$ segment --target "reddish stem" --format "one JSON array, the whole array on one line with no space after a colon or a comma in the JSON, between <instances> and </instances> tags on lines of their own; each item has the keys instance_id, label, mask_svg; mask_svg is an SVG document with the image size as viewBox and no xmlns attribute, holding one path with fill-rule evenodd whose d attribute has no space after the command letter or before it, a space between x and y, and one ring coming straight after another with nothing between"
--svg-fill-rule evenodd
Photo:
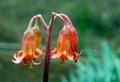
<instances>
[{"instance_id":1,"label":"reddish stem","mask_svg":"<svg viewBox=\"0 0 120 82\"><path fill-rule=\"evenodd\" d=\"M48 29L46 31L46 49L45 62L44 71L43 82L48 82L49 75L49 71L50 59L50 53L51 43L52 33L52 29L55 18L55 13L52 13L52 19L50 21Z\"/></svg>"},{"instance_id":2,"label":"reddish stem","mask_svg":"<svg viewBox=\"0 0 120 82\"><path fill-rule=\"evenodd\" d=\"M41 15L42 14L37 14L39 15L36 15L30 19L28 27L29 28L27 29L32 28L33 23L35 19L39 18L41 20L42 24L47 31L48 27L46 23Z\"/></svg>"},{"instance_id":3,"label":"reddish stem","mask_svg":"<svg viewBox=\"0 0 120 82\"><path fill-rule=\"evenodd\" d=\"M69 17L65 14L59 14L60 16L64 16L68 22L69 24L73 24L72 23Z\"/></svg>"},{"instance_id":4,"label":"reddish stem","mask_svg":"<svg viewBox=\"0 0 120 82\"><path fill-rule=\"evenodd\" d=\"M56 13L56 16L60 18L64 25L66 25L66 23L64 19L61 15Z\"/></svg>"}]
</instances>

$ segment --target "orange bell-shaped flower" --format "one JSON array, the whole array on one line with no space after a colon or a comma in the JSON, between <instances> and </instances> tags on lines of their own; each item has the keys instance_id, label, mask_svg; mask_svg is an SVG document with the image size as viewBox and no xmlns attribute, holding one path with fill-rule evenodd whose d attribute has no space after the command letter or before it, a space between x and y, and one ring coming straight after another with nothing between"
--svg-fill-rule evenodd
<instances>
[{"instance_id":1,"label":"orange bell-shaped flower","mask_svg":"<svg viewBox=\"0 0 120 82\"><path fill-rule=\"evenodd\" d=\"M78 54L78 36L76 30L72 24L71 20L66 16L65 16L67 21L64 21L65 25L64 23L64 26L60 32L58 37L57 44L57 48L52 49L52 51L50 53L52 58L57 58L61 59L61 63L64 63L65 60L72 60L76 62L77 62L78 58L78 56L82 53ZM61 18L60 15L59 17Z\"/></svg>"},{"instance_id":2,"label":"orange bell-shaped flower","mask_svg":"<svg viewBox=\"0 0 120 82\"><path fill-rule=\"evenodd\" d=\"M66 25L66 27L65 25L61 31L60 31L57 42L57 48L55 48L50 52L52 53L50 53L52 58L58 58L62 60L62 61L67 60L74 60L76 63L79 55L78 52L78 36L76 30L73 26L74 25Z\"/></svg>"},{"instance_id":3,"label":"orange bell-shaped flower","mask_svg":"<svg viewBox=\"0 0 120 82\"><path fill-rule=\"evenodd\" d=\"M33 65L31 64L37 65L41 64L41 60L40 62L35 62L36 59L40 59L42 55L42 49L38 47L40 47L41 39L40 28L39 28L35 26L32 28L28 28L24 33L22 43L22 50L19 51L15 53L12 59L13 62L17 64L21 63L22 61L23 66L31 67Z\"/></svg>"}]
</instances>

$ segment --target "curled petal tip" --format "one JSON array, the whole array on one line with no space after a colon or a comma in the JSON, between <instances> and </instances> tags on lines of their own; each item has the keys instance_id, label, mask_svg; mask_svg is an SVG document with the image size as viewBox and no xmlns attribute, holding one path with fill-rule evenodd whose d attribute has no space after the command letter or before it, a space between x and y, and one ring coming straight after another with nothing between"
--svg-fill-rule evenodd
<instances>
[{"instance_id":1,"label":"curled petal tip","mask_svg":"<svg viewBox=\"0 0 120 82\"><path fill-rule=\"evenodd\" d=\"M21 63L24 57L25 56L20 53L22 51L17 51L19 52L16 52L13 56L11 60L12 62L17 64Z\"/></svg>"},{"instance_id":2,"label":"curled petal tip","mask_svg":"<svg viewBox=\"0 0 120 82\"><path fill-rule=\"evenodd\" d=\"M54 54L51 56L53 59L58 58L58 55L56 54Z\"/></svg>"},{"instance_id":3,"label":"curled petal tip","mask_svg":"<svg viewBox=\"0 0 120 82\"><path fill-rule=\"evenodd\" d=\"M50 53L51 57L53 58L57 58L58 57L57 53L57 49L55 48L54 47Z\"/></svg>"},{"instance_id":4,"label":"curled petal tip","mask_svg":"<svg viewBox=\"0 0 120 82\"><path fill-rule=\"evenodd\" d=\"M18 64L22 62L22 59L18 59L13 57L11 60L13 63Z\"/></svg>"},{"instance_id":5,"label":"curled petal tip","mask_svg":"<svg viewBox=\"0 0 120 82\"><path fill-rule=\"evenodd\" d=\"M83 53L82 49L79 54L80 55L84 54Z\"/></svg>"},{"instance_id":6,"label":"curled petal tip","mask_svg":"<svg viewBox=\"0 0 120 82\"><path fill-rule=\"evenodd\" d=\"M56 54L57 53L57 49L55 48L53 48L50 53L52 56L52 54Z\"/></svg>"},{"instance_id":7,"label":"curled petal tip","mask_svg":"<svg viewBox=\"0 0 120 82\"><path fill-rule=\"evenodd\" d=\"M75 53L74 58L75 64L77 61L79 56L82 55L83 51L81 50L79 54L75 52L74 55Z\"/></svg>"},{"instance_id":8,"label":"curled petal tip","mask_svg":"<svg viewBox=\"0 0 120 82\"><path fill-rule=\"evenodd\" d=\"M75 62L76 63L78 59L79 55L78 53L74 52L74 57L73 58Z\"/></svg>"},{"instance_id":9,"label":"curled petal tip","mask_svg":"<svg viewBox=\"0 0 120 82\"><path fill-rule=\"evenodd\" d=\"M42 57L43 51L41 49L38 49L34 52L36 53L32 55L37 59Z\"/></svg>"},{"instance_id":10,"label":"curled petal tip","mask_svg":"<svg viewBox=\"0 0 120 82\"><path fill-rule=\"evenodd\" d=\"M14 59L18 59L22 60L25 56L25 55L21 53L23 51L20 51L16 52L13 56Z\"/></svg>"},{"instance_id":11,"label":"curled petal tip","mask_svg":"<svg viewBox=\"0 0 120 82\"><path fill-rule=\"evenodd\" d=\"M39 65L43 62L40 60L39 62L35 62L33 59L32 62L34 65Z\"/></svg>"}]
</instances>

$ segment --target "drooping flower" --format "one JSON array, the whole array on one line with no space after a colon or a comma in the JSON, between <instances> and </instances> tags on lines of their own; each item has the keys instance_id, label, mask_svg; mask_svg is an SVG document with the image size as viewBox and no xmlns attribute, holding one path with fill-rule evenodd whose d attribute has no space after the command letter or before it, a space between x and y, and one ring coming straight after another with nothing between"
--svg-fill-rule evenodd
<instances>
[{"instance_id":1,"label":"drooping flower","mask_svg":"<svg viewBox=\"0 0 120 82\"><path fill-rule=\"evenodd\" d=\"M31 67L34 63L34 65L38 65L42 63L40 62L42 61L36 62L35 63L36 59L40 59L42 55L42 49L40 47L41 39L40 28L35 26L32 28L28 28L24 33L22 43L22 50L19 51L15 53L12 59L13 62L17 64L21 63L22 61L23 66L27 67Z\"/></svg>"},{"instance_id":2,"label":"drooping flower","mask_svg":"<svg viewBox=\"0 0 120 82\"><path fill-rule=\"evenodd\" d=\"M60 32L58 37L57 44L57 48L52 49L52 51L50 53L52 58L57 58L61 59L61 63L64 63L65 60L72 60L76 62L77 62L78 56L82 53L78 54L78 36L76 30L72 24L73 23L67 23L65 24L64 25L64 26Z\"/></svg>"}]
</instances>

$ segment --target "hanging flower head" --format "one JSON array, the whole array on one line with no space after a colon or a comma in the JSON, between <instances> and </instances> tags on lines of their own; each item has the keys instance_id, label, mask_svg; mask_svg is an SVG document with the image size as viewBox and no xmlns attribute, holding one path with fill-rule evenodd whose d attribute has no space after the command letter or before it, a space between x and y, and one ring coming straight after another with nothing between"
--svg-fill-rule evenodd
<instances>
[{"instance_id":1,"label":"hanging flower head","mask_svg":"<svg viewBox=\"0 0 120 82\"><path fill-rule=\"evenodd\" d=\"M28 27L28 28L24 33L22 43L22 50L19 51L15 53L12 59L13 62L17 64L21 63L24 64L22 65L26 67L30 67L33 65L31 64L37 65L41 64L41 61L37 62L36 61L35 63L36 59L40 59L42 55L42 49L38 47L40 47L41 39L40 29L36 24L32 27L34 28Z\"/></svg>"},{"instance_id":2,"label":"hanging flower head","mask_svg":"<svg viewBox=\"0 0 120 82\"><path fill-rule=\"evenodd\" d=\"M64 16L66 17L66 21L62 20L64 22L64 26L60 32L58 37L57 44L57 48L55 48L50 52L52 53L50 53L52 58L57 58L61 59L61 63L64 63L65 60L72 60L76 62L77 62L78 56L82 53L78 54L78 36L76 30L72 24L69 18L65 15ZM57 16L62 17L60 15Z\"/></svg>"}]
</instances>

